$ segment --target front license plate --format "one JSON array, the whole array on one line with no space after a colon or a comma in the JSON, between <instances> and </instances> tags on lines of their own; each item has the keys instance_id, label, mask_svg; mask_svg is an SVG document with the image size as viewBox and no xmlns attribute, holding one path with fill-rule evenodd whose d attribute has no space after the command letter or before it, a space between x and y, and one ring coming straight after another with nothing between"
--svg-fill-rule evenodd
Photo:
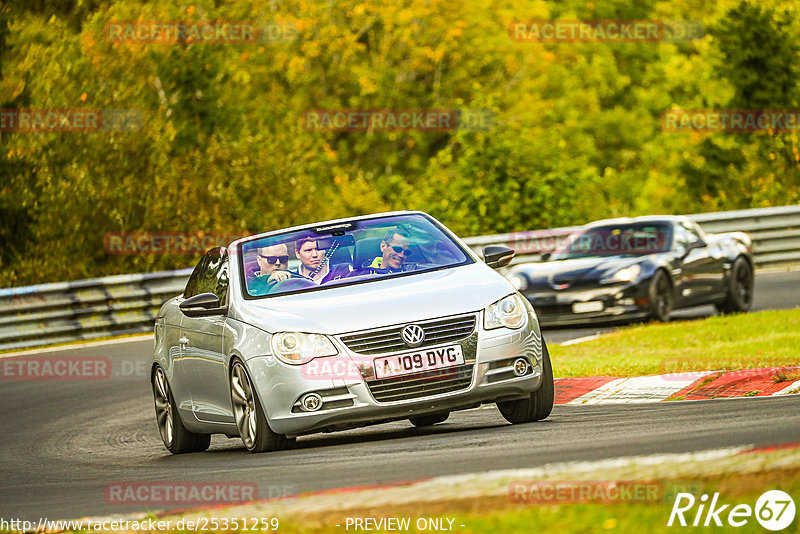
<instances>
[{"instance_id":1,"label":"front license plate","mask_svg":"<svg viewBox=\"0 0 800 534\"><path fill-rule=\"evenodd\" d=\"M575 313L585 313L601 311L604 309L604 305L602 301L591 301L587 302L577 302L572 305L572 311Z\"/></svg>"},{"instance_id":2,"label":"front license plate","mask_svg":"<svg viewBox=\"0 0 800 534\"><path fill-rule=\"evenodd\" d=\"M374 359L376 378L389 378L403 375L456 366L465 363L461 345L454 345L445 347L426 349L388 357Z\"/></svg>"}]
</instances>

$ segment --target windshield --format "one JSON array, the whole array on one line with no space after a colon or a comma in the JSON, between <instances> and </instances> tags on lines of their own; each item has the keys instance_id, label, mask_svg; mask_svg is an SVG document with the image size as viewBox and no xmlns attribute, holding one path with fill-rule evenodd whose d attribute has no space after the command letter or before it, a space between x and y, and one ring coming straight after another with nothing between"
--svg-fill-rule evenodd
<instances>
[{"instance_id":1,"label":"windshield","mask_svg":"<svg viewBox=\"0 0 800 534\"><path fill-rule=\"evenodd\" d=\"M324 225L243 242L239 246L240 267L243 274L243 290L246 298L263 297L322 289L407 275L472 263L472 258L431 219L421 214L407 214Z\"/></svg>"},{"instance_id":2,"label":"windshield","mask_svg":"<svg viewBox=\"0 0 800 534\"><path fill-rule=\"evenodd\" d=\"M624 256L637 256L663 252L669 250L671 243L672 225L668 223L634 223L594 227L579 231L569 236L555 252L551 255L550 260L558 260L595 257Z\"/></svg>"}]
</instances>

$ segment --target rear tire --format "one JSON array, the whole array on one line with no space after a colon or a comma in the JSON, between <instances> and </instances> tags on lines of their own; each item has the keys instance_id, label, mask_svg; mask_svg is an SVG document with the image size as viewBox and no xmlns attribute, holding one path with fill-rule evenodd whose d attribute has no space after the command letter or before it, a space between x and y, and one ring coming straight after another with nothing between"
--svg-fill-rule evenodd
<instances>
[{"instance_id":1,"label":"rear tire","mask_svg":"<svg viewBox=\"0 0 800 534\"><path fill-rule=\"evenodd\" d=\"M727 295L725 300L721 303L715 305L719 312L725 314L749 311L752 306L754 281L753 270L749 263L744 258L740 256L733 263L728 281Z\"/></svg>"},{"instance_id":2,"label":"rear tire","mask_svg":"<svg viewBox=\"0 0 800 534\"><path fill-rule=\"evenodd\" d=\"M436 424L441 423L448 419L450 414L448 411L447 413L414 417L409 418L409 420L414 426L419 427L424 427L431 426Z\"/></svg>"},{"instance_id":3,"label":"rear tire","mask_svg":"<svg viewBox=\"0 0 800 534\"><path fill-rule=\"evenodd\" d=\"M195 433L186 429L181 420L164 371L161 367L157 366L152 378L152 384L157 422L164 446L173 454L179 454L204 451L209 448L211 435Z\"/></svg>"},{"instance_id":4,"label":"rear tire","mask_svg":"<svg viewBox=\"0 0 800 534\"><path fill-rule=\"evenodd\" d=\"M649 290L650 302L650 314L652 319L661 322L669 322L674 299L673 296L673 289L668 276L663 270L659 269L655 273L651 281Z\"/></svg>"},{"instance_id":5,"label":"rear tire","mask_svg":"<svg viewBox=\"0 0 800 534\"><path fill-rule=\"evenodd\" d=\"M264 412L244 364L239 360L235 360L231 368L230 385L233 412L239 434L247 450L253 453L267 452L293 448L296 438L288 438L284 435L273 432L269 426Z\"/></svg>"},{"instance_id":6,"label":"rear tire","mask_svg":"<svg viewBox=\"0 0 800 534\"><path fill-rule=\"evenodd\" d=\"M549 354L544 338L542 338L542 364L543 370L542 383L539 389L533 392L526 398L514 401L498 402L497 407L505 419L512 424L531 422L542 420L550 415L554 401L554 389L553 376Z\"/></svg>"}]
</instances>

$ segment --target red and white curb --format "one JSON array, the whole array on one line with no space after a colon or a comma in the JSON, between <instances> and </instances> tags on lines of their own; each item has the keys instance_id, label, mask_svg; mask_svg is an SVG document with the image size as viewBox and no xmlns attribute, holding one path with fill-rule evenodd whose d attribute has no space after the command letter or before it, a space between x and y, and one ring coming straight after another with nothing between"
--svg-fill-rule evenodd
<instances>
[{"instance_id":1,"label":"red and white curb","mask_svg":"<svg viewBox=\"0 0 800 534\"><path fill-rule=\"evenodd\" d=\"M800 393L800 380L778 381L781 374L790 376L800 372L800 366L754 369L734 371L706 371L622 378L615 377L559 378L555 379L555 404L581 405L586 404L614 404L658 402L668 400L705 400L709 399L754 396L760 397L793 394Z\"/></svg>"}]
</instances>

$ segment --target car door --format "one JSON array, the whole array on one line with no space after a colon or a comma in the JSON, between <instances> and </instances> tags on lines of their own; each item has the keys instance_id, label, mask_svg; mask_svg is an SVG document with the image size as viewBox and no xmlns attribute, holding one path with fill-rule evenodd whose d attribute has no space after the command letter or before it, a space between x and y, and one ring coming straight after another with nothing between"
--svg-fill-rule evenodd
<instances>
[{"instance_id":1,"label":"car door","mask_svg":"<svg viewBox=\"0 0 800 534\"><path fill-rule=\"evenodd\" d=\"M226 325L227 315L229 261L226 249L219 247L211 250L206 254L204 269L200 276L193 294L212 293L220 299L220 312L203 317L191 317L184 315L181 322L181 334L183 367L187 381L191 389L192 409L195 416L200 421L233 423L227 373L227 359L223 351L223 333Z\"/></svg>"},{"instance_id":2,"label":"car door","mask_svg":"<svg viewBox=\"0 0 800 534\"><path fill-rule=\"evenodd\" d=\"M722 267L718 254L715 254L714 246L709 246L697 230L688 222L680 221L675 227L677 247L682 251L681 269L682 273L678 295L680 306L691 306L705 303L718 292Z\"/></svg>"},{"instance_id":3,"label":"car door","mask_svg":"<svg viewBox=\"0 0 800 534\"><path fill-rule=\"evenodd\" d=\"M198 263L190 276L182 296L177 299L164 318L165 335L164 342L169 349L172 371L170 375L170 385L176 405L184 416L193 416L191 383L187 366L187 361L185 351L185 344L187 340L182 329L182 322L186 318L179 308L179 303L197 293L198 283L204 272L207 264L207 258L205 255Z\"/></svg>"}]
</instances>

